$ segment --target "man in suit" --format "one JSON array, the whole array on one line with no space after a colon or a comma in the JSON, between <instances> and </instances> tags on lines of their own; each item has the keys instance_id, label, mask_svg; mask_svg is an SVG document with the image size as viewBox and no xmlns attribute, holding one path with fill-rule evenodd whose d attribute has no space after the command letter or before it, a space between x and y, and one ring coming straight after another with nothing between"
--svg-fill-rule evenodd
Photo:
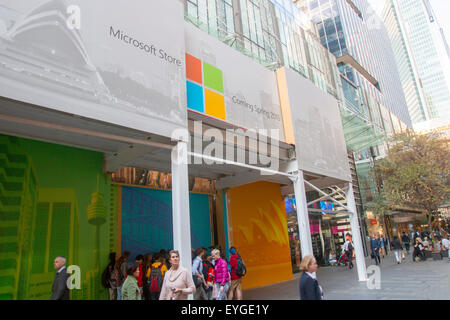
<instances>
[{"instance_id":1,"label":"man in suit","mask_svg":"<svg viewBox=\"0 0 450 320\"><path fill-rule=\"evenodd\" d=\"M67 272L66 266L65 265L67 260L63 257L56 257L54 261L54 268L57 272L52 286L52 294L50 300L70 300L69 289L67 285L67 281L70 276Z\"/></svg>"}]
</instances>

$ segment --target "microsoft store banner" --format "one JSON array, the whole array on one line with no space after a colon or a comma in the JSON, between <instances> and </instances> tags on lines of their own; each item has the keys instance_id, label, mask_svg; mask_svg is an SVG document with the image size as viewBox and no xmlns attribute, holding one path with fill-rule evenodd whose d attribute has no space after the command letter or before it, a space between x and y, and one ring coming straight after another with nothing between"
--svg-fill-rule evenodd
<instances>
[{"instance_id":1,"label":"microsoft store banner","mask_svg":"<svg viewBox=\"0 0 450 320\"><path fill-rule=\"evenodd\" d=\"M140 0L131 2L126 0L70 0L0 0L0 95L9 98L80 116L170 137L173 130L187 125L185 72L185 52L183 3L176 1L156 1Z\"/></svg>"}]
</instances>

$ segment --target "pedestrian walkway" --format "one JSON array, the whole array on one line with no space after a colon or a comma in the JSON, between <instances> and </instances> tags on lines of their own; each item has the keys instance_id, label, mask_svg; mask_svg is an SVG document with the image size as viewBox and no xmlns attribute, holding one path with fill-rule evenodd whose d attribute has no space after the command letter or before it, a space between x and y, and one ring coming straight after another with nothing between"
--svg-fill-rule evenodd
<instances>
[{"instance_id":1,"label":"pedestrian walkway","mask_svg":"<svg viewBox=\"0 0 450 320\"><path fill-rule=\"evenodd\" d=\"M324 291L325 300L394 300L398 299L405 300L450 300L450 262L446 259L436 261L429 259L423 262L413 262L410 256L400 264L396 264L393 252L381 260L381 289L368 290L367 283L358 281L356 266L351 270L344 266L328 267L321 267L317 272L317 278ZM267 286L244 291L244 299L253 300L299 300L299 282L300 274L295 274L293 280ZM374 260L366 259L366 267L374 264Z\"/></svg>"}]
</instances>

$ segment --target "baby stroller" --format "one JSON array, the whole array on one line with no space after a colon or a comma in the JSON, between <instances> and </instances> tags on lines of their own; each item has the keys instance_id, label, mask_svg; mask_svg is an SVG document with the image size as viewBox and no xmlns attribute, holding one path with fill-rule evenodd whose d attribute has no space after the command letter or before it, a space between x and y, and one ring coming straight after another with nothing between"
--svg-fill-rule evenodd
<instances>
[{"instance_id":1,"label":"baby stroller","mask_svg":"<svg viewBox=\"0 0 450 320\"><path fill-rule=\"evenodd\" d=\"M338 261L338 265L342 265L346 266L347 264L348 258L346 254L344 254L346 253L342 254Z\"/></svg>"}]
</instances>

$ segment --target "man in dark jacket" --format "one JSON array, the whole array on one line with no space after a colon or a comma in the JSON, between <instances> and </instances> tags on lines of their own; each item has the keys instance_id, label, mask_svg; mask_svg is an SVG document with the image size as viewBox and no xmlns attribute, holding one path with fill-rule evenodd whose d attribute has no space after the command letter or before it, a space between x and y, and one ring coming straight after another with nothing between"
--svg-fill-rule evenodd
<instances>
[{"instance_id":1,"label":"man in dark jacket","mask_svg":"<svg viewBox=\"0 0 450 320\"><path fill-rule=\"evenodd\" d=\"M380 244L378 240L374 234L370 242L371 244L372 255L375 260L377 266L381 261L380 260L379 249L380 251Z\"/></svg>"},{"instance_id":2,"label":"man in dark jacket","mask_svg":"<svg viewBox=\"0 0 450 320\"><path fill-rule=\"evenodd\" d=\"M54 268L57 272L52 286L52 291L51 300L70 300L70 293L69 289L67 285L67 281L70 276L67 272L66 266L65 265L67 260L63 257L56 257L54 261Z\"/></svg>"},{"instance_id":3,"label":"man in dark jacket","mask_svg":"<svg viewBox=\"0 0 450 320\"><path fill-rule=\"evenodd\" d=\"M400 241L397 236L394 236L394 239L392 243L396 260L398 264L400 264L402 260L401 252L403 249Z\"/></svg>"},{"instance_id":4,"label":"man in dark jacket","mask_svg":"<svg viewBox=\"0 0 450 320\"><path fill-rule=\"evenodd\" d=\"M410 239L408 235L404 232L403 231L402 237L403 238L401 238L407 252L409 255L410 243Z\"/></svg>"}]
</instances>

